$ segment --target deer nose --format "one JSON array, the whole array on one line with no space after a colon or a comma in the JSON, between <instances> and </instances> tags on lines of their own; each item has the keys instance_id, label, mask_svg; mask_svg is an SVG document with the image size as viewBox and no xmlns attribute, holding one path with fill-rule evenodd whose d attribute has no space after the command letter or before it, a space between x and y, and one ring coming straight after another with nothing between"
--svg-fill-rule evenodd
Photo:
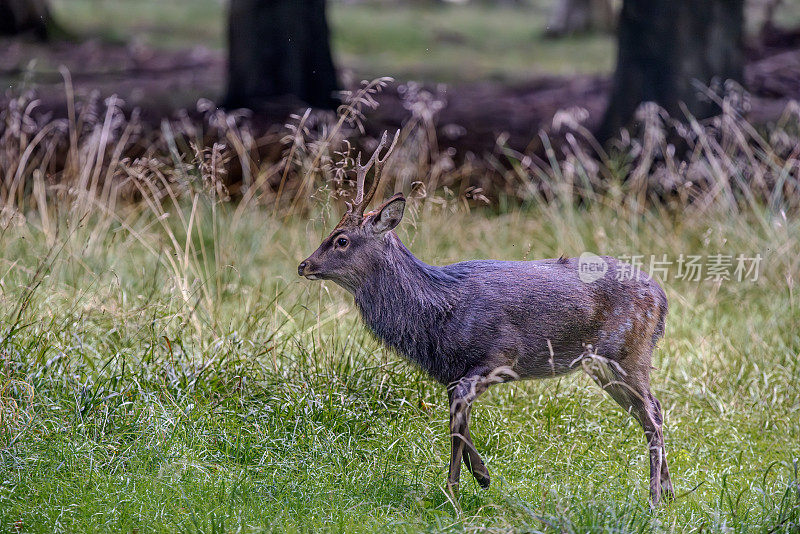
<instances>
[{"instance_id":1,"label":"deer nose","mask_svg":"<svg viewBox=\"0 0 800 534\"><path fill-rule=\"evenodd\" d=\"M306 261L304 261L300 263L298 267L298 274L299 276L303 276L304 275L304 271L308 264L308 262Z\"/></svg>"}]
</instances>

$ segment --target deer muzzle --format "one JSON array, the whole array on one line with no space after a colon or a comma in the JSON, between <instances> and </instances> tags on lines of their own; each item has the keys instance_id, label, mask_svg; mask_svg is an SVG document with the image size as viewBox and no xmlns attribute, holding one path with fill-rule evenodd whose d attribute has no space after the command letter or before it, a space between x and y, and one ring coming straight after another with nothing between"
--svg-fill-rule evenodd
<instances>
[{"instance_id":1,"label":"deer muzzle","mask_svg":"<svg viewBox=\"0 0 800 534\"><path fill-rule=\"evenodd\" d=\"M299 264L298 269L298 275L302 277L313 280L318 279L318 275L311 271L313 271L308 260L305 260Z\"/></svg>"}]
</instances>

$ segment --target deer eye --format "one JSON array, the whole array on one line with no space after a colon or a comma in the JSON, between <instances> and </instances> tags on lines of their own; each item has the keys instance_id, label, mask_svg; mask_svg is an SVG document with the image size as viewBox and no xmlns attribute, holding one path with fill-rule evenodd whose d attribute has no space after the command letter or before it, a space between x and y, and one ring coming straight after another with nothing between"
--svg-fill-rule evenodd
<instances>
[{"instance_id":1,"label":"deer eye","mask_svg":"<svg viewBox=\"0 0 800 534\"><path fill-rule=\"evenodd\" d=\"M341 248L342 248L347 246L349 242L347 238L343 237L339 237L336 242L336 245Z\"/></svg>"}]
</instances>

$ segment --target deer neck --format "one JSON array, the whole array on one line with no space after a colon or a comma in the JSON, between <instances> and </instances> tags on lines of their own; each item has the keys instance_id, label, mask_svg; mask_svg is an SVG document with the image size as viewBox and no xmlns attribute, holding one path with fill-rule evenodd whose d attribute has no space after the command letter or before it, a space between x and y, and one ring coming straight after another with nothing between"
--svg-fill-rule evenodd
<instances>
[{"instance_id":1,"label":"deer neck","mask_svg":"<svg viewBox=\"0 0 800 534\"><path fill-rule=\"evenodd\" d=\"M353 291L356 303L364 320L374 333L391 346L415 360L425 357L422 353L431 349L430 345L439 329L447 319L458 299L458 280L441 268L425 264L414 256L393 232L386 236L388 246L385 255L374 267L362 285Z\"/></svg>"}]
</instances>

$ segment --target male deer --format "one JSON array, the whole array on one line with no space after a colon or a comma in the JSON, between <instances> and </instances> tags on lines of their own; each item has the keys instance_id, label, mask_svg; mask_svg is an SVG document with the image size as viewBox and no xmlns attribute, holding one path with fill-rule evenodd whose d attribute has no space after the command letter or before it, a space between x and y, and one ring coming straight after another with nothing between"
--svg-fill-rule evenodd
<instances>
[{"instance_id":1,"label":"male deer","mask_svg":"<svg viewBox=\"0 0 800 534\"><path fill-rule=\"evenodd\" d=\"M357 159L357 194L339 223L313 254L299 264L298 274L312 280L329 279L352 293L364 321L375 335L449 389L451 452L447 484L452 495L457 497L461 460L483 488L490 484L489 472L471 441L469 426L471 403L492 384L514 380L560 376L578 368L587 356L604 363L602 372L590 374L612 398L635 417L643 428L649 449L651 506L655 506L662 497L673 498L663 439L661 406L650 390L651 353L663 333L668 301L660 286L643 273L610 257L603 258L608 270L593 282L580 281L578 258L531 261L470 261L438 267L421 262L405 247L393 230L404 216L405 198L398 192L374 211L363 213L377 190L384 164L396 145L397 134L383 157L379 156L387 142L386 133L366 165ZM364 194L365 178L374 165L374 177L368 193Z\"/></svg>"}]
</instances>

